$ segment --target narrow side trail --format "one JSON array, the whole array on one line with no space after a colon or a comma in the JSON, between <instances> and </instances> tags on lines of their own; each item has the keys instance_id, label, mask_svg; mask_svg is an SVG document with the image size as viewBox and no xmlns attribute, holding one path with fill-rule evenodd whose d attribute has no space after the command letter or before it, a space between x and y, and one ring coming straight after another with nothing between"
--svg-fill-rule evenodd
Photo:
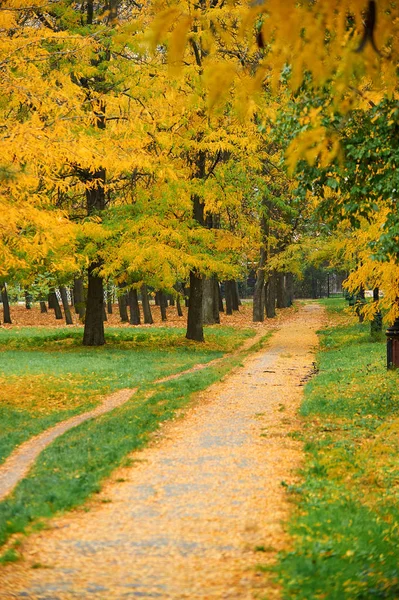
<instances>
[{"instance_id":1,"label":"narrow side trail","mask_svg":"<svg viewBox=\"0 0 399 600\"><path fill-rule=\"evenodd\" d=\"M282 523L288 516L289 507L282 482L295 482L295 470L301 463L301 445L289 435L300 426L297 411L302 393L302 381L311 370L317 338L315 332L324 320L323 309L310 303L301 308L294 318L274 334L268 347L247 359L244 365L224 381L209 388L180 419L165 425L161 433L147 449L133 455L136 466L118 470L97 500L91 502L90 512L79 510L52 521L53 530L37 533L26 540L22 549L24 560L16 564L10 564L0 570L0 599L25 598L40 600L149 598L204 600L249 600L255 598L278 598L278 589L266 586L265 576L255 570L256 565L274 561L275 553L286 546L287 540Z\"/></svg>"}]
</instances>

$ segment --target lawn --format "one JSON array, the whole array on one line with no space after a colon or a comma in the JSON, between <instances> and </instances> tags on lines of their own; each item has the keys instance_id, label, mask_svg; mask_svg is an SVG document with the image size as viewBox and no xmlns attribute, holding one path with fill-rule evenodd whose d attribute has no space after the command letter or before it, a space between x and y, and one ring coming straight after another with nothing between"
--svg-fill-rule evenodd
<instances>
[{"instance_id":1,"label":"lawn","mask_svg":"<svg viewBox=\"0 0 399 600\"><path fill-rule=\"evenodd\" d=\"M124 462L130 452L143 446L162 421L170 418L190 401L192 394L205 388L219 379L242 360L242 353L232 357L231 353L256 332L225 327L209 327L206 332L206 344L195 344L184 339L183 330L144 328L108 330L108 344L101 348L84 348L79 345L81 333L71 330L9 330L0 332L0 349L2 356L0 372L5 387L1 386L1 418L7 429L1 428L0 447L4 457L21 441L74 413L84 410L98 401L101 395L126 387L139 387L138 393L122 406L103 416L86 422L62 435L42 453L30 473L7 499L0 503L0 544L4 544L13 533L26 532L57 512L69 509L82 503L93 493L99 491L102 481L116 467ZM227 359L221 363L162 384L154 383L157 379L186 369L197 363L205 363L224 355ZM18 558L16 540L4 553L0 563Z\"/></svg>"},{"instance_id":2,"label":"lawn","mask_svg":"<svg viewBox=\"0 0 399 600\"><path fill-rule=\"evenodd\" d=\"M2 425L0 433L0 464L8 456L15 446L59 421L92 407L105 395L119 389L141 386L167 375L187 369L197 363L206 363L236 349L253 331L227 328L208 328L206 344L197 345L185 340L183 330L162 328L108 329L107 334L108 343L103 347L90 349L81 346L81 334L80 330L25 328L0 331L0 418Z\"/></svg>"},{"instance_id":3,"label":"lawn","mask_svg":"<svg viewBox=\"0 0 399 600\"><path fill-rule=\"evenodd\" d=\"M385 340L376 341L371 338L369 324L358 324L355 319L342 318L345 301L337 299L326 303L330 317L335 325L320 332L321 347L317 361L319 373L307 386L301 412L304 418L303 438L306 454L302 485L290 490L296 506L290 526L293 542L291 551L282 556L278 568L286 599L311 600L398 599L399 592L399 373L394 371L386 372Z\"/></svg>"}]
</instances>

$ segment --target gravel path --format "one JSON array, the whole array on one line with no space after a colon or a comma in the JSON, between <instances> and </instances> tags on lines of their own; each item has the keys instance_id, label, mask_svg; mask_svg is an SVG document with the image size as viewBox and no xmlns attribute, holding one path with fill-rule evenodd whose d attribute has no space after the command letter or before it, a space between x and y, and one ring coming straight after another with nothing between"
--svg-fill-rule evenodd
<instances>
[{"instance_id":1,"label":"gravel path","mask_svg":"<svg viewBox=\"0 0 399 600\"><path fill-rule=\"evenodd\" d=\"M322 308L309 304L303 308L273 336L269 347L246 360L244 365L224 381L208 388L186 413L184 417L164 426L162 432L146 450L134 454L134 467L119 469L98 498L90 503L90 511L79 510L54 520L52 530L33 535L25 541L22 550L24 562L5 566L0 572L0 599L25 598L37 600L153 598L203 600L240 600L278 597L278 592L254 566L274 561L276 552L287 545L282 523L287 518L289 507L282 481L292 483L301 460L301 445L288 434L300 427L297 411L302 391L302 381L311 370L317 330L323 321Z\"/></svg>"},{"instance_id":2,"label":"gravel path","mask_svg":"<svg viewBox=\"0 0 399 600\"><path fill-rule=\"evenodd\" d=\"M95 408L60 422L38 435L31 438L16 448L0 467L0 501L6 498L21 480L26 476L39 454L58 437L72 428L88 420L104 414L124 404L137 392L138 388L119 390L104 398L100 404ZM199 363L189 368L174 374L164 377L153 382L154 384L161 384L178 378L190 373L208 368L225 361L227 357L221 357L206 363ZM247 340L229 356L236 356L248 350L264 336L264 332L259 332L254 337Z\"/></svg>"},{"instance_id":3,"label":"gravel path","mask_svg":"<svg viewBox=\"0 0 399 600\"><path fill-rule=\"evenodd\" d=\"M69 419L61 422L23 443L12 453L0 467L0 502L12 491L19 481L25 477L31 467L39 454L53 441L58 437L70 429L82 423L87 420L94 418L112 410L128 401L138 388L132 389L122 389L110 395L104 399L102 403L93 409L72 417Z\"/></svg>"}]
</instances>

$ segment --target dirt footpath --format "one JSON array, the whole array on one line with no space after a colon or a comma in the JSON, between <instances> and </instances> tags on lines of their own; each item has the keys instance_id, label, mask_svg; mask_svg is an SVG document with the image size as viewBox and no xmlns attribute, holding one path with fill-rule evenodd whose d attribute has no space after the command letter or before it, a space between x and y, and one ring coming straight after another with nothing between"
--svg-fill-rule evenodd
<instances>
[{"instance_id":1,"label":"dirt footpath","mask_svg":"<svg viewBox=\"0 0 399 600\"><path fill-rule=\"evenodd\" d=\"M297 314L274 334L268 347L246 360L244 365L224 381L209 388L182 418L166 425L156 440L145 450L132 456L136 462L129 468L119 469L97 500L90 504L90 511L79 510L52 521L53 529L30 536L22 549L24 560L0 569L0 599L23 598L39 600L93 599L100 600L142 598L206 600L278 598L278 591L255 566L274 561L276 552L285 547L288 541L282 524L288 517L289 506L284 485L295 481L295 471L301 464L301 445L289 435L300 427L297 412L303 389L303 381L312 369L317 338L315 333L324 319L323 309L313 303L300 308Z\"/></svg>"}]
</instances>

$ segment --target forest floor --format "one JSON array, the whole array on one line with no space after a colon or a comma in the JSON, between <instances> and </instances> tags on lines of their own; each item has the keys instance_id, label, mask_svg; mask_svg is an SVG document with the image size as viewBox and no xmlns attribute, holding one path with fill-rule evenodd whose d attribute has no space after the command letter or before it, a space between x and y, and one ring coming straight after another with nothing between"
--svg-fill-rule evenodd
<instances>
[{"instance_id":1,"label":"forest floor","mask_svg":"<svg viewBox=\"0 0 399 600\"><path fill-rule=\"evenodd\" d=\"M264 569L275 563L277 553L290 545L282 524L290 514L286 487L295 485L302 459L301 444L295 439L300 423L297 414L305 380L313 371L314 350L317 344L316 331L323 321L323 309L316 304L308 304L290 313L290 319L282 319L268 346L249 358L224 381L216 383L196 396L183 416L164 425L146 448L131 455L131 465L117 469L101 491L81 508L47 523L48 528L25 539L19 538L18 555L23 559L17 563L4 565L0 573L0 599L8 599L25 597L35 600L85 598L104 600L115 598L136 598L236 600L279 597L279 590ZM197 372L163 385L158 393L157 411L172 398L169 386L182 386L186 380L204 376ZM47 471L56 471L56 459L53 468L47 463ZM101 446L91 451L101 453ZM220 371L213 381L220 380Z\"/></svg>"},{"instance_id":2,"label":"forest floor","mask_svg":"<svg viewBox=\"0 0 399 600\"><path fill-rule=\"evenodd\" d=\"M38 304L33 304L31 309L26 309L24 304L12 304L11 309L12 326L3 323L2 328L22 327L24 326L33 327L66 327L64 318L57 320L54 315L54 311L49 309L47 313L41 313ZM264 325L261 323L253 323L252 318L252 301L243 300L241 305L239 311L234 311L232 315L228 315L220 312L221 324L223 326L262 328ZM182 306L183 316L179 317L175 306L168 306L166 310L167 316L167 321L162 321L160 312L160 308L151 302L151 308L152 316L154 321L153 325L140 325L146 328L155 326L170 327L185 327L187 319L187 308ZM107 314L107 320L104 327L121 327L128 328L132 326L127 323L121 323L118 306L117 304L113 304L112 309L112 314ZM70 328L77 327L82 328L83 326L73 308L71 308L71 314L74 324ZM286 308L282 311L278 311L277 320L278 322L287 312ZM275 318L269 322L275 322ZM141 302L139 305L141 311Z\"/></svg>"}]
</instances>

